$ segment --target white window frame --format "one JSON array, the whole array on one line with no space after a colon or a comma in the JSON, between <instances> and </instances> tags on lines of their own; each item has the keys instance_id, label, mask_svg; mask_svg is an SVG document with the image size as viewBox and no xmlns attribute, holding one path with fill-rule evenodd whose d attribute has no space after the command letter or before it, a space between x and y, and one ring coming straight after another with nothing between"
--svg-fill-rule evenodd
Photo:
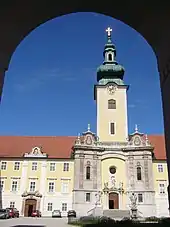
<instances>
[{"instance_id":1,"label":"white window frame","mask_svg":"<svg viewBox=\"0 0 170 227\"><path fill-rule=\"evenodd\" d=\"M55 162L51 162L50 165L50 171L56 171L56 163Z\"/></svg>"},{"instance_id":2,"label":"white window frame","mask_svg":"<svg viewBox=\"0 0 170 227\"><path fill-rule=\"evenodd\" d=\"M31 192L35 192L36 190L36 182L34 181L30 181L29 188L30 193ZM34 186L35 184L34 190L31 189L31 188L32 182ZM33 188L33 187L32 186L32 188Z\"/></svg>"},{"instance_id":3,"label":"white window frame","mask_svg":"<svg viewBox=\"0 0 170 227\"><path fill-rule=\"evenodd\" d=\"M2 161L1 164L1 170L6 170L7 168L7 162L6 161Z\"/></svg>"},{"instance_id":4,"label":"white window frame","mask_svg":"<svg viewBox=\"0 0 170 227\"><path fill-rule=\"evenodd\" d=\"M53 203L52 202L48 202L47 207L47 211L52 211L53 209Z\"/></svg>"},{"instance_id":5,"label":"white window frame","mask_svg":"<svg viewBox=\"0 0 170 227\"><path fill-rule=\"evenodd\" d=\"M66 203L62 203L62 210L63 212L67 212L68 208L68 204Z\"/></svg>"},{"instance_id":6,"label":"white window frame","mask_svg":"<svg viewBox=\"0 0 170 227\"><path fill-rule=\"evenodd\" d=\"M68 162L64 162L63 165L63 170L64 172L68 172L70 167L69 163Z\"/></svg>"},{"instance_id":7,"label":"white window frame","mask_svg":"<svg viewBox=\"0 0 170 227\"><path fill-rule=\"evenodd\" d=\"M166 194L166 186L164 182L159 182L159 194L163 195Z\"/></svg>"},{"instance_id":8,"label":"white window frame","mask_svg":"<svg viewBox=\"0 0 170 227\"><path fill-rule=\"evenodd\" d=\"M37 171L37 166L38 166L37 162L32 162L32 171Z\"/></svg>"},{"instance_id":9,"label":"white window frame","mask_svg":"<svg viewBox=\"0 0 170 227\"><path fill-rule=\"evenodd\" d=\"M68 193L69 193L69 181L62 181L61 184L61 193L65 193L63 194ZM66 187L66 185L67 185L67 186Z\"/></svg>"},{"instance_id":10,"label":"white window frame","mask_svg":"<svg viewBox=\"0 0 170 227\"><path fill-rule=\"evenodd\" d=\"M16 161L14 164L14 170L16 171L20 169L20 162Z\"/></svg>"},{"instance_id":11,"label":"white window frame","mask_svg":"<svg viewBox=\"0 0 170 227\"><path fill-rule=\"evenodd\" d=\"M11 208L15 208L15 202L14 201L10 201L9 207Z\"/></svg>"},{"instance_id":12,"label":"white window frame","mask_svg":"<svg viewBox=\"0 0 170 227\"><path fill-rule=\"evenodd\" d=\"M143 203L144 197L143 199L143 194L142 193L138 193L138 203ZM142 201L139 201L139 198L141 195Z\"/></svg>"},{"instance_id":13,"label":"white window frame","mask_svg":"<svg viewBox=\"0 0 170 227\"><path fill-rule=\"evenodd\" d=\"M55 191L55 182L51 181L49 182L48 183L48 192L50 193L54 193Z\"/></svg>"},{"instance_id":14,"label":"white window frame","mask_svg":"<svg viewBox=\"0 0 170 227\"><path fill-rule=\"evenodd\" d=\"M115 136L116 134L116 122L112 121L110 121L109 124L109 135L111 136ZM111 134L111 123L114 123L114 134Z\"/></svg>"},{"instance_id":15,"label":"white window frame","mask_svg":"<svg viewBox=\"0 0 170 227\"><path fill-rule=\"evenodd\" d=\"M18 181L16 180L12 180L11 185L11 191L13 192L17 192L18 190Z\"/></svg>"},{"instance_id":16,"label":"white window frame","mask_svg":"<svg viewBox=\"0 0 170 227\"><path fill-rule=\"evenodd\" d=\"M87 202L87 203L91 202L91 194L92 193L89 192L85 193L85 202ZM89 200L87 200L87 195L89 195Z\"/></svg>"},{"instance_id":17,"label":"white window frame","mask_svg":"<svg viewBox=\"0 0 170 227\"><path fill-rule=\"evenodd\" d=\"M157 167L158 172L160 173L164 172L164 169L162 164L158 164Z\"/></svg>"},{"instance_id":18,"label":"white window frame","mask_svg":"<svg viewBox=\"0 0 170 227\"><path fill-rule=\"evenodd\" d=\"M0 192L3 192L4 190L5 181L4 180L0 180Z\"/></svg>"}]
</instances>

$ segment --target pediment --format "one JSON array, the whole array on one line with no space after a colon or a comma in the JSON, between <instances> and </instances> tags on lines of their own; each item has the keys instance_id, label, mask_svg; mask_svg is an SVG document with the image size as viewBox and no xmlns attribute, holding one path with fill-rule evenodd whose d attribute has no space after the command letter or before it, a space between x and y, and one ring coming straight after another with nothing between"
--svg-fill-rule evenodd
<instances>
[{"instance_id":1,"label":"pediment","mask_svg":"<svg viewBox=\"0 0 170 227\"><path fill-rule=\"evenodd\" d=\"M40 197L41 199L42 195L39 191L32 192L26 191L22 194L22 197L34 197L32 196L36 197Z\"/></svg>"},{"instance_id":2,"label":"pediment","mask_svg":"<svg viewBox=\"0 0 170 227\"><path fill-rule=\"evenodd\" d=\"M88 123L88 129L85 133L84 131L80 137L80 133L78 136L75 142L75 145L84 145L91 146L95 145L97 141L97 137L96 137L95 133L94 133L90 130L90 126Z\"/></svg>"},{"instance_id":3,"label":"pediment","mask_svg":"<svg viewBox=\"0 0 170 227\"><path fill-rule=\"evenodd\" d=\"M47 157L47 154L42 152L42 148L37 146L35 147L33 147L30 153L26 153L25 152L24 157L35 157L33 158L38 157L36 158L43 157Z\"/></svg>"},{"instance_id":4,"label":"pediment","mask_svg":"<svg viewBox=\"0 0 170 227\"><path fill-rule=\"evenodd\" d=\"M138 133L135 133L129 136L129 145L136 147L146 147L151 146L150 142L148 140L147 135L145 135L141 133L137 132Z\"/></svg>"}]
</instances>

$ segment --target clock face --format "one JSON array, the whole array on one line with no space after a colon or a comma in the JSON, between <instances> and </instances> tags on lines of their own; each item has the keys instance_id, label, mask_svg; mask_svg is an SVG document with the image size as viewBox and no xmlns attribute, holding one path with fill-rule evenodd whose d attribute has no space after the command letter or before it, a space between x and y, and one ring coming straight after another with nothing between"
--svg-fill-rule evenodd
<instances>
[{"instance_id":1,"label":"clock face","mask_svg":"<svg viewBox=\"0 0 170 227\"><path fill-rule=\"evenodd\" d=\"M107 89L108 89L108 93L110 94L114 94L116 90L116 86L112 85L109 85Z\"/></svg>"},{"instance_id":2,"label":"clock face","mask_svg":"<svg viewBox=\"0 0 170 227\"><path fill-rule=\"evenodd\" d=\"M135 137L134 144L137 146L141 145L141 141L139 137Z\"/></svg>"}]
</instances>

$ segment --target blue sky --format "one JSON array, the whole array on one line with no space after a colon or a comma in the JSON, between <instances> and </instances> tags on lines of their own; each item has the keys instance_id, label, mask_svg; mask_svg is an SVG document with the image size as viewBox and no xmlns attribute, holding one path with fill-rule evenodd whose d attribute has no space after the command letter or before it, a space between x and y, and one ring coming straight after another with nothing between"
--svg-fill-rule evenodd
<instances>
[{"instance_id":1,"label":"blue sky","mask_svg":"<svg viewBox=\"0 0 170 227\"><path fill-rule=\"evenodd\" d=\"M94 13L76 13L56 18L42 25L29 34L21 43L17 48L12 57L9 69L6 75L0 111L0 135L75 135L87 129L87 124L90 123L93 131L96 131L96 106L93 95L93 88L96 81L96 69L103 61L103 51L106 40L106 36L105 29L109 26L113 28L112 38L117 50L117 61L123 65L126 71L124 78L126 84L130 85L128 93L128 110L129 132L134 131L134 125L138 123L139 131L150 134L160 134L164 132L163 125L162 108L159 79L156 58L151 48L142 36L133 29L125 24L110 17Z\"/></svg>"}]
</instances>

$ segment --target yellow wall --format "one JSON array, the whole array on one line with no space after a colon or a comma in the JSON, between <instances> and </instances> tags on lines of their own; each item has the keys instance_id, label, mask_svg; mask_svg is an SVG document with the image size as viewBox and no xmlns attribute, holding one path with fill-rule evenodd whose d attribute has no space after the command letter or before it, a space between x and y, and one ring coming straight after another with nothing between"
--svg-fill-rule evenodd
<instances>
[{"instance_id":1,"label":"yellow wall","mask_svg":"<svg viewBox=\"0 0 170 227\"><path fill-rule=\"evenodd\" d=\"M168 175L167 162L165 161L154 161L153 164L153 170L154 184L154 188L157 194L158 192L159 194L159 183L163 182L167 185L165 186L168 186ZM163 172L159 172L158 169L158 164L164 165L163 166Z\"/></svg>"},{"instance_id":2,"label":"yellow wall","mask_svg":"<svg viewBox=\"0 0 170 227\"><path fill-rule=\"evenodd\" d=\"M4 190L7 191L11 191L11 186L12 178L15 177L19 179L20 177L21 179L22 169L22 161L14 160L2 160L1 163L3 162L7 162L6 170L1 170L1 174L0 176L4 182ZM14 170L14 166L16 161L19 162L20 162L20 166L19 170ZM18 180L19 182L20 183L20 180ZM20 186L20 184L18 185Z\"/></svg>"},{"instance_id":3,"label":"yellow wall","mask_svg":"<svg viewBox=\"0 0 170 227\"><path fill-rule=\"evenodd\" d=\"M104 188L104 184L105 182L109 182L109 175L110 177L109 169L111 166L115 166L116 168L116 173L113 175L115 175L116 183L116 187L119 187L119 183L120 181L123 182L123 186L125 190L126 188L126 170L125 161L121 159L115 158L110 158L102 161L101 167L102 177L102 188ZM126 199L126 195L124 193L123 195L123 208L125 208Z\"/></svg>"},{"instance_id":4,"label":"yellow wall","mask_svg":"<svg viewBox=\"0 0 170 227\"><path fill-rule=\"evenodd\" d=\"M126 88L117 88L117 89L114 94L110 95L108 91L107 87L97 87L97 136L99 136L100 141L116 141L125 142L127 138L128 134L127 117L127 101ZM108 109L108 100L110 99L115 99L116 101L116 109ZM110 122L114 122L115 124L115 133L114 135L110 135L109 129L110 127L109 126Z\"/></svg>"},{"instance_id":5,"label":"yellow wall","mask_svg":"<svg viewBox=\"0 0 170 227\"><path fill-rule=\"evenodd\" d=\"M68 179L69 185L69 192L72 192L73 187L73 183L74 167L74 162L72 161L48 161L47 164L47 178L51 178L52 179L56 178L56 180L54 180L55 184L55 191L57 192L61 192L61 186L62 178ZM55 162L56 164L56 170L54 171L50 171L50 164L51 162ZM69 163L69 171L63 171L63 167L64 163ZM48 189L48 182L51 180L47 180L46 185L47 191Z\"/></svg>"},{"instance_id":6,"label":"yellow wall","mask_svg":"<svg viewBox=\"0 0 170 227\"><path fill-rule=\"evenodd\" d=\"M55 184L55 192L61 192L61 185L62 179L63 179L69 182L69 193L71 193L73 189L73 185L74 167L74 161L68 160L70 161L63 161L65 160L60 161L56 160L47 160L46 179L44 179L44 184L47 192L48 190L48 182L52 180ZM11 189L11 184L12 180L11 177L16 177L20 178L18 181L19 185L18 190L19 192L20 187L20 183L22 176L22 172L23 160L20 161L20 169L14 171L14 163L18 160L4 160L4 162L7 162L7 166L6 170L1 170L1 178L4 182L4 191L9 192ZM25 183L25 190L29 190L30 185L30 181L35 181L36 183L36 190L40 190L41 170L41 165L42 160L35 160L37 159L31 160L27 159L28 163L27 174L27 179ZM50 163L56 163L56 170L54 171L50 171ZM63 171L63 167L64 163L69 163L69 171ZM37 162L37 170L35 171L32 170L32 162ZM51 178L50 180L47 178Z\"/></svg>"}]
</instances>

